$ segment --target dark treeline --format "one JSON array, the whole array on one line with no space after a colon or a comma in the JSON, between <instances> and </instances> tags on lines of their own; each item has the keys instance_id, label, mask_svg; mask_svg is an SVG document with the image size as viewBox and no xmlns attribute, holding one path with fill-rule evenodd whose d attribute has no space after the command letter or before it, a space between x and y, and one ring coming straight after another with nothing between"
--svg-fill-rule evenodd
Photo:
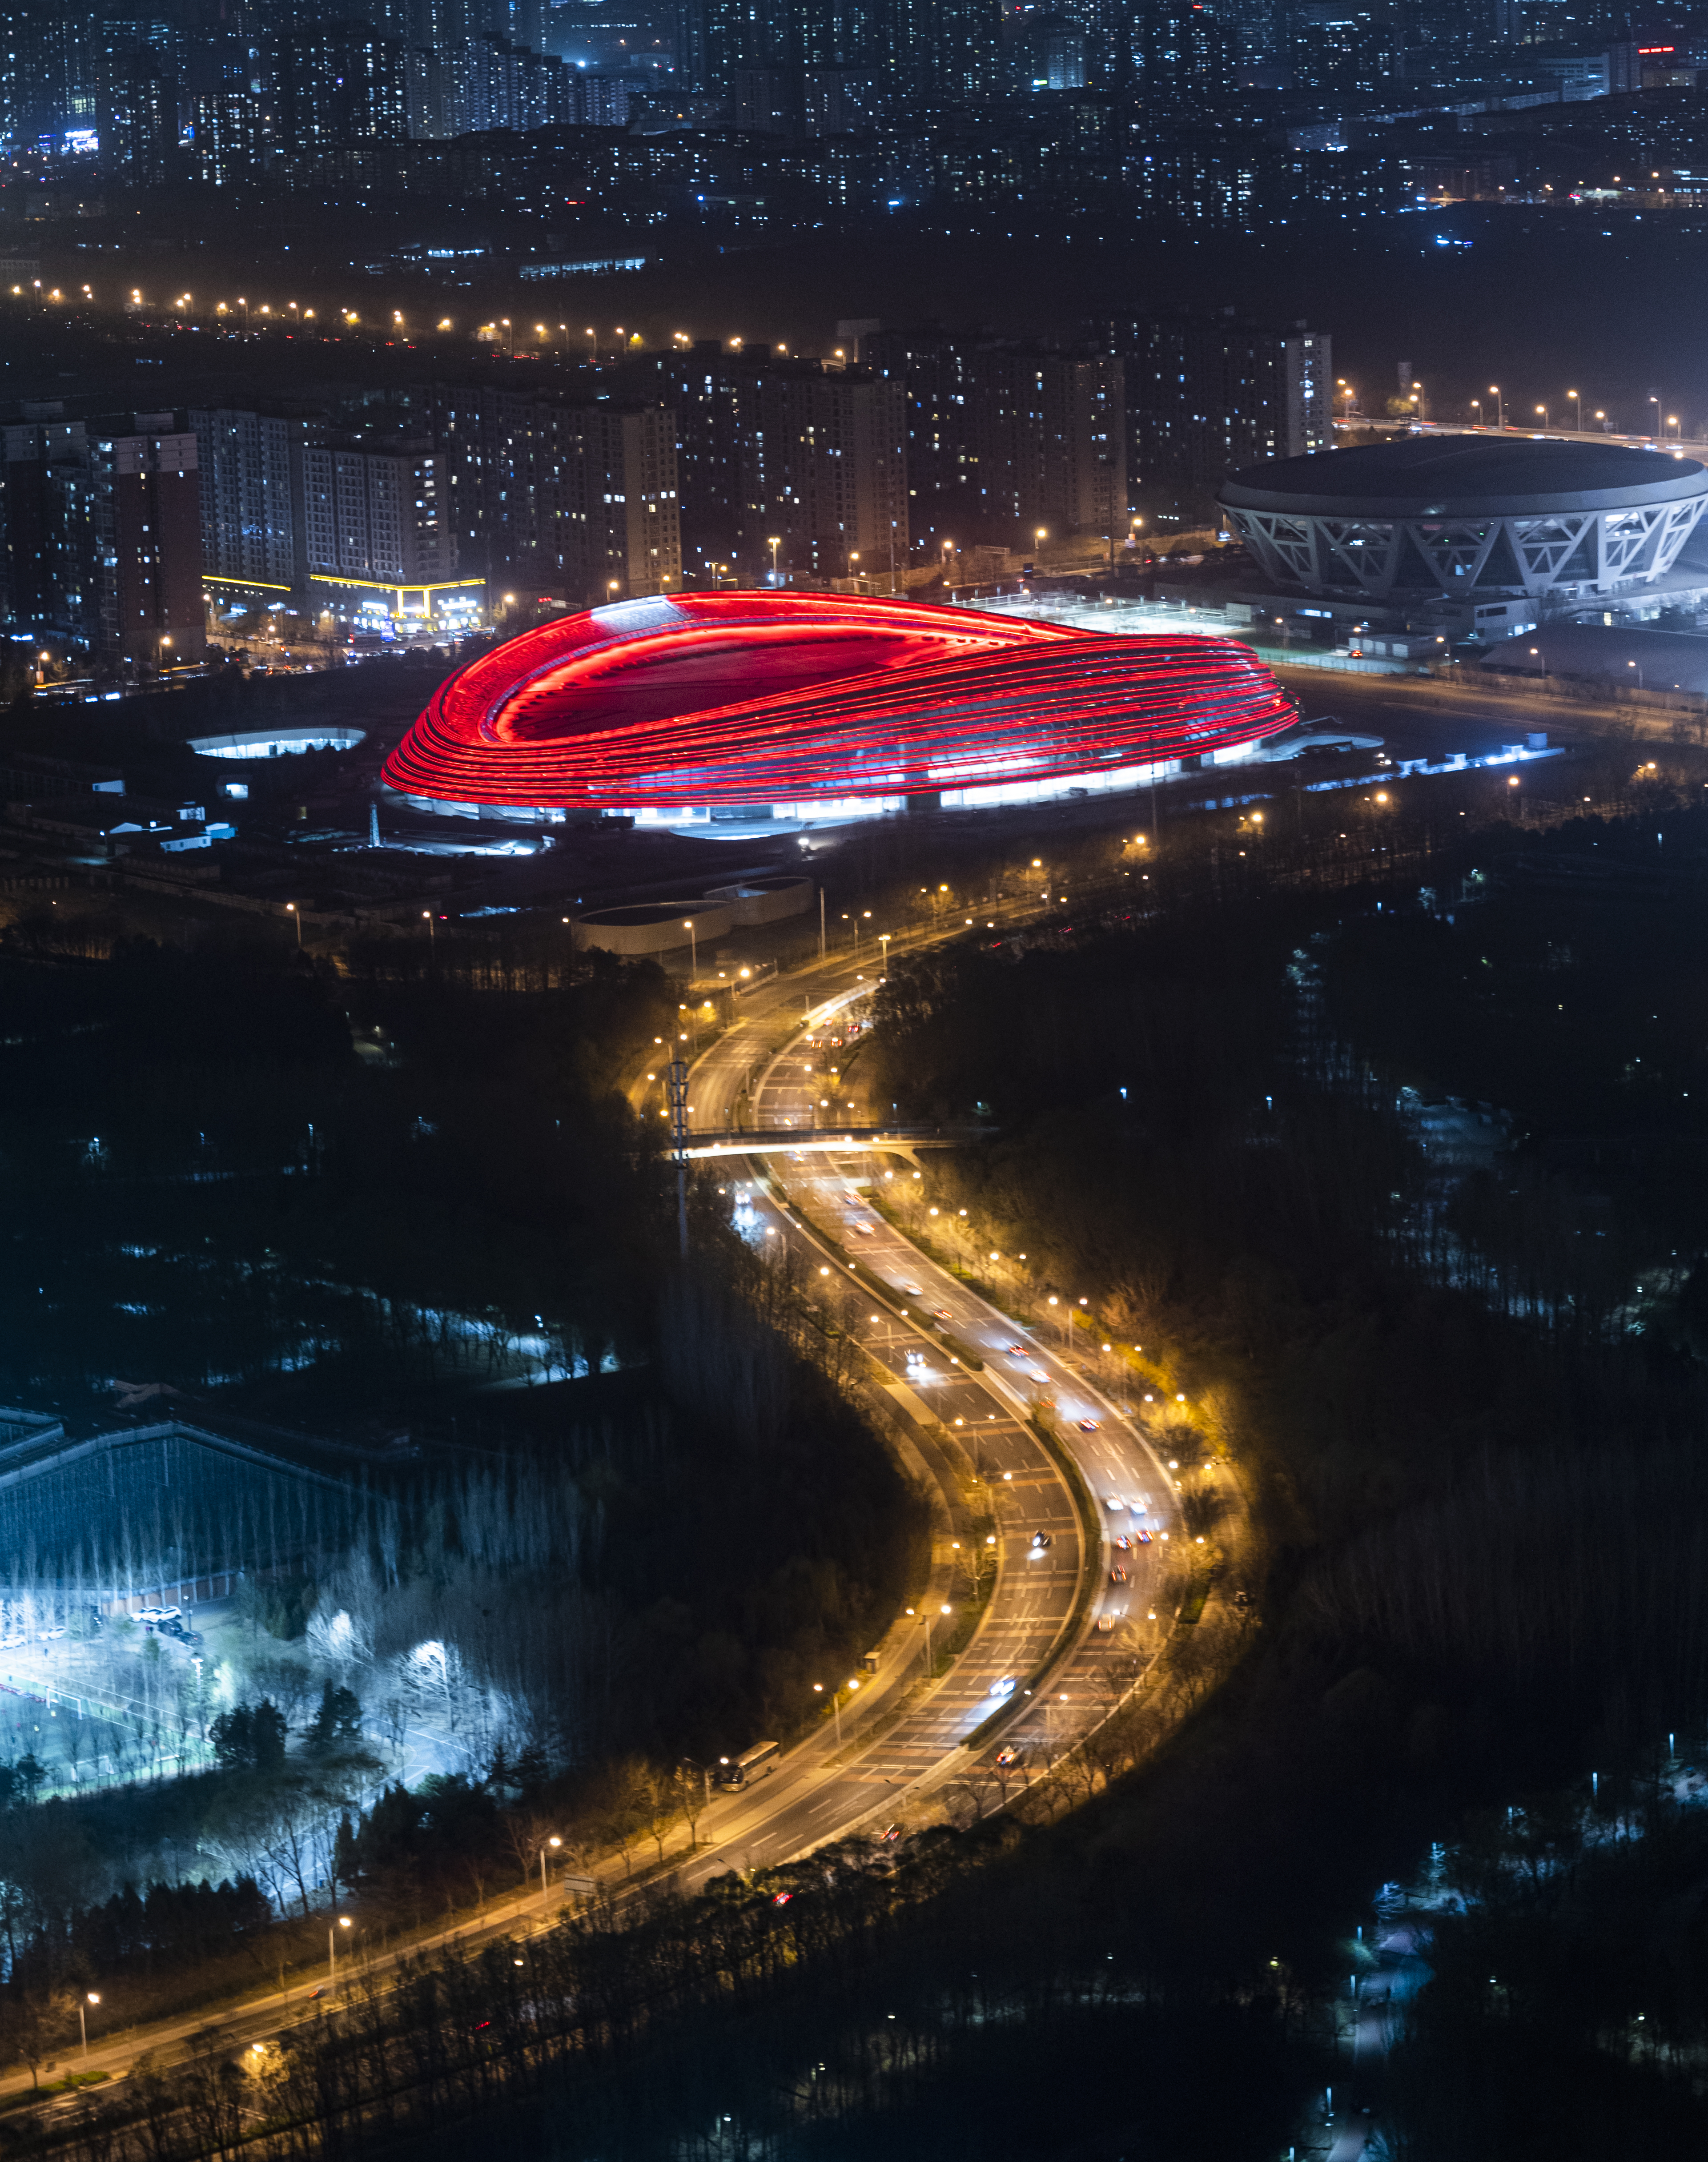
<instances>
[{"instance_id":1,"label":"dark treeline","mask_svg":"<svg viewBox=\"0 0 1708 2162\"><path fill-rule=\"evenodd\" d=\"M102 1905L79 1914L71 1930L70 1950L73 1961L95 1976L194 1965L226 1950L234 1937L263 1932L273 1919L270 1905L252 1877L240 1877L235 1882L154 1883L141 1892L128 1884Z\"/></svg>"},{"instance_id":2,"label":"dark treeline","mask_svg":"<svg viewBox=\"0 0 1708 2162\"><path fill-rule=\"evenodd\" d=\"M1273 2152L1319 2062L1314 2020L1276 1977L1256 2000L1170 2003L1131 1949L1105 1930L1096 1963L1064 1971L1062 1931L1037 1913L1032 1987L1008 1971L969 1970L967 1956L994 1940L977 1923L981 1879L1014 1839L990 1827L972 1836L929 1832L897 1849L855 1841L785 1868L716 1880L701 1897L598 1912L517 1946L501 1941L473 1959L423 1963L370 1983L353 1967L340 2010L255 2055L140 2076L54 2131L51 2144L111 2162L177 2162L224 2148L220 2126L247 2118L245 2152L268 2158L343 2153L460 2154L503 2137L521 2152L577 2158L669 2151L692 2158L871 2153L870 2112L886 2112L883 2152L906 2156L1052 2153L1063 2116L1089 2109L1114 2133L1142 2106L1150 2154ZM1016 2041L1049 2060L1050 2078L1016 2077ZM954 2073L953 2102L940 2106L932 2090ZM1073 2153L1115 2151L1075 2135Z\"/></svg>"},{"instance_id":3,"label":"dark treeline","mask_svg":"<svg viewBox=\"0 0 1708 2162\"><path fill-rule=\"evenodd\" d=\"M19 1237L0 1251L4 1297L31 1318L0 1376L13 1402L94 1386L116 1372L198 1392L217 1387L264 1411L347 1415L445 1381L514 1371L517 1337L549 1327L567 1355L598 1361L611 1345L632 1354L645 1337L656 1240L668 1230L661 1187L614 1084L665 1014L663 978L650 968L598 970L552 994L475 996L452 986L347 981L250 943L181 955L140 941L103 963L0 962L9 1027L0 1056L0 1167L14 1221L54 1224L53 1240Z\"/></svg>"},{"instance_id":4,"label":"dark treeline","mask_svg":"<svg viewBox=\"0 0 1708 2162\"><path fill-rule=\"evenodd\" d=\"M1700 1775L1657 1758L1633 1773L1473 1819L1457 1841L1432 1858L1419 1905L1392 1916L1393 1949L1400 1953L1398 2040L1377 2081L1375 2105L1397 2157L1452 2154L1476 2162L1522 2153L1576 2154L1698 2151L1703 2141L1701 2044L1708 2027L1708 1944L1705 1944L1701 1889L1708 1871L1708 1825Z\"/></svg>"}]
</instances>

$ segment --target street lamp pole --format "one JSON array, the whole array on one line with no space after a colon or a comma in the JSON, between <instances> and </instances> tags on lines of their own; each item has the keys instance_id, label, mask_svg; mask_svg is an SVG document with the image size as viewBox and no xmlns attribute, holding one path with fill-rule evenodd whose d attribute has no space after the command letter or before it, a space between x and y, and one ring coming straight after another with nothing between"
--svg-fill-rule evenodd
<instances>
[{"instance_id":1,"label":"street lamp pole","mask_svg":"<svg viewBox=\"0 0 1708 2162\"><path fill-rule=\"evenodd\" d=\"M287 911L292 915L295 927L296 943L299 952L302 948L302 938L301 917L295 903L286 904Z\"/></svg>"},{"instance_id":2,"label":"street lamp pole","mask_svg":"<svg viewBox=\"0 0 1708 2162\"><path fill-rule=\"evenodd\" d=\"M334 1927L328 1925L328 1957L329 1966L328 1995L334 1993L336 1987L336 1932ZM342 1916L337 1919L337 1926L347 1930L353 1926L350 1917Z\"/></svg>"},{"instance_id":3,"label":"street lamp pole","mask_svg":"<svg viewBox=\"0 0 1708 2162\"><path fill-rule=\"evenodd\" d=\"M561 1846L561 1836L552 1835L541 1846L539 1851L542 1890L542 1915L549 1911L549 1902L547 1867L547 1851Z\"/></svg>"},{"instance_id":4,"label":"street lamp pole","mask_svg":"<svg viewBox=\"0 0 1708 2162\"><path fill-rule=\"evenodd\" d=\"M680 1256L685 1261L688 1251L686 1198L687 1159L686 1151L688 1082L688 1068L685 1061L677 1057L667 1068L666 1080L677 1188L679 1242Z\"/></svg>"},{"instance_id":5,"label":"street lamp pole","mask_svg":"<svg viewBox=\"0 0 1708 2162\"><path fill-rule=\"evenodd\" d=\"M691 944L691 967L690 990L697 974L697 948L696 927L692 919L687 919L684 925L689 934Z\"/></svg>"},{"instance_id":6,"label":"street lamp pole","mask_svg":"<svg viewBox=\"0 0 1708 2162\"><path fill-rule=\"evenodd\" d=\"M1567 395L1575 404L1576 417L1576 432L1581 433L1583 430L1582 414L1582 400L1580 394L1574 389L1568 391Z\"/></svg>"},{"instance_id":7,"label":"street lamp pole","mask_svg":"<svg viewBox=\"0 0 1708 2162\"><path fill-rule=\"evenodd\" d=\"M84 1999L80 1999L78 2005L82 2058L86 2062L88 2053L86 2009L86 2006L98 2006L101 2001L98 1992L88 1992Z\"/></svg>"},{"instance_id":8,"label":"street lamp pole","mask_svg":"<svg viewBox=\"0 0 1708 2162\"><path fill-rule=\"evenodd\" d=\"M1499 385L1490 385L1489 389L1490 394L1496 399L1496 426L1498 430L1504 430L1504 414L1503 396Z\"/></svg>"}]
</instances>

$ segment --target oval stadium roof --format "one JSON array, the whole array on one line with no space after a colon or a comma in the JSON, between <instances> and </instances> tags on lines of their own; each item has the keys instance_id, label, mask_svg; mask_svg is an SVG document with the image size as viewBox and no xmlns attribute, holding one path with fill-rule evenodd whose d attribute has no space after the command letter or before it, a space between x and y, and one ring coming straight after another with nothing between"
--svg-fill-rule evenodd
<instances>
[{"instance_id":1,"label":"oval stadium roof","mask_svg":"<svg viewBox=\"0 0 1708 2162\"><path fill-rule=\"evenodd\" d=\"M1526 515L1571 509L1608 509L1693 498L1708 491L1708 473L1699 461L1621 444L1581 443L1541 438L1465 435L1399 436L1383 443L1267 462L1231 473L1220 491L1220 500L1230 508L1324 516L1400 518Z\"/></svg>"}]
</instances>

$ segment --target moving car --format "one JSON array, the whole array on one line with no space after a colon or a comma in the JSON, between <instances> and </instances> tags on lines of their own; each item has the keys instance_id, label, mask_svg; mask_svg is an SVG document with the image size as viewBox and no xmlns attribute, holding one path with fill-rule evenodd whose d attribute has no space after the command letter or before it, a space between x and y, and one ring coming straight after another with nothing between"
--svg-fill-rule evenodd
<instances>
[{"instance_id":1,"label":"moving car","mask_svg":"<svg viewBox=\"0 0 1708 2162\"><path fill-rule=\"evenodd\" d=\"M1116 1494L1105 1496L1105 1507L1111 1512L1118 1512L1126 1508L1128 1505L1123 1498Z\"/></svg>"},{"instance_id":2,"label":"moving car","mask_svg":"<svg viewBox=\"0 0 1708 2162\"><path fill-rule=\"evenodd\" d=\"M1019 1745L1010 1744L999 1752L995 1760L997 1768L1006 1768L1020 1761L1023 1752Z\"/></svg>"},{"instance_id":3,"label":"moving car","mask_svg":"<svg viewBox=\"0 0 1708 2162\"><path fill-rule=\"evenodd\" d=\"M1077 1422L1079 1431L1089 1434L1099 1431L1099 1422L1090 1418L1084 1418Z\"/></svg>"},{"instance_id":4,"label":"moving car","mask_svg":"<svg viewBox=\"0 0 1708 2162\"><path fill-rule=\"evenodd\" d=\"M1032 1535L1029 1543L1034 1559L1052 1545L1051 1535L1040 1530Z\"/></svg>"},{"instance_id":5,"label":"moving car","mask_svg":"<svg viewBox=\"0 0 1708 2162\"><path fill-rule=\"evenodd\" d=\"M1125 1584L1130 1580L1128 1571L1125 1565L1117 1564L1110 1569L1108 1580L1117 1585Z\"/></svg>"},{"instance_id":6,"label":"moving car","mask_svg":"<svg viewBox=\"0 0 1708 2162\"><path fill-rule=\"evenodd\" d=\"M1001 1677L991 1684L988 1694L991 1698L1005 1699L1013 1694L1017 1685L1016 1677L1011 1674Z\"/></svg>"}]
</instances>

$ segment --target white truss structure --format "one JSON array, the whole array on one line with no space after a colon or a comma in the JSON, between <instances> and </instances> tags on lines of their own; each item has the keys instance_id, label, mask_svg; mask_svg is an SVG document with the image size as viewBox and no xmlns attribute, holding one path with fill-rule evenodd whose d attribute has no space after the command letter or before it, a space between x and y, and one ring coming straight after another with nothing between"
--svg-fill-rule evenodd
<instances>
[{"instance_id":1,"label":"white truss structure","mask_svg":"<svg viewBox=\"0 0 1708 2162\"><path fill-rule=\"evenodd\" d=\"M1229 507L1226 514L1270 577L1314 593L1359 591L1373 598L1434 587L1447 598L1476 592L1522 592L1533 598L1606 592L1654 579L1669 569L1708 505L1708 494L1618 509L1575 509L1522 516L1362 518Z\"/></svg>"}]
</instances>

